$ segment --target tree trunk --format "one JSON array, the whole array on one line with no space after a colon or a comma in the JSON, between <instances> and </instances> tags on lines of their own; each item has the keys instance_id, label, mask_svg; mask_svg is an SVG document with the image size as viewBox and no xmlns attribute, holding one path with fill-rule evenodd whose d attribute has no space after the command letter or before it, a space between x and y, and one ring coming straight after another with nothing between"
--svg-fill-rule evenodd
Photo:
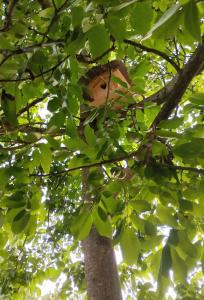
<instances>
[{"instance_id":1,"label":"tree trunk","mask_svg":"<svg viewBox=\"0 0 204 300\"><path fill-rule=\"evenodd\" d=\"M114 252L112 245L111 239L104 237L99 235L95 228L92 229L88 237L82 243L85 261L85 271L87 288L88 298L90 300L121 300L122 298L118 274Z\"/></svg>"},{"instance_id":2,"label":"tree trunk","mask_svg":"<svg viewBox=\"0 0 204 300\"><path fill-rule=\"evenodd\" d=\"M122 300L122 297L117 268L114 251L111 239L104 237L100 236L95 228L93 227L90 232L88 237L82 242L82 246L84 254L85 266L85 273L87 289L88 299L91 300ZM88 168L82 170L82 201L85 201L89 199L88 192L89 188L88 181L88 176L89 172Z\"/></svg>"}]
</instances>

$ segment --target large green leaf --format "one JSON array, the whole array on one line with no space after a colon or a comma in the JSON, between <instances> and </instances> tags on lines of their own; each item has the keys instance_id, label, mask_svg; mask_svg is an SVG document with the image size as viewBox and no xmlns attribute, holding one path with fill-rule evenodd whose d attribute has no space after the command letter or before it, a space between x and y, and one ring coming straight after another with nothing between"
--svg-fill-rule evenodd
<instances>
[{"instance_id":1,"label":"large green leaf","mask_svg":"<svg viewBox=\"0 0 204 300\"><path fill-rule=\"evenodd\" d=\"M189 99L193 104L202 105L203 107L204 103L204 93L195 93L191 96L190 97Z\"/></svg>"},{"instance_id":2,"label":"large green leaf","mask_svg":"<svg viewBox=\"0 0 204 300\"><path fill-rule=\"evenodd\" d=\"M178 11L181 7L181 4L177 3L177 4L172 5L162 16L154 25L146 35L144 38L144 39L148 39L155 31L159 29L167 23Z\"/></svg>"},{"instance_id":3,"label":"large green leaf","mask_svg":"<svg viewBox=\"0 0 204 300\"><path fill-rule=\"evenodd\" d=\"M112 226L110 221L104 210L99 206L97 207L96 207L93 213L94 219L94 224L98 232L101 236L106 236L104 237L112 238Z\"/></svg>"},{"instance_id":4,"label":"large green leaf","mask_svg":"<svg viewBox=\"0 0 204 300\"><path fill-rule=\"evenodd\" d=\"M114 16L110 16L106 19L106 23L108 27L110 32L114 37L117 40L121 42L125 37L126 35L126 27L125 22L119 19L118 17Z\"/></svg>"},{"instance_id":5,"label":"large green leaf","mask_svg":"<svg viewBox=\"0 0 204 300\"><path fill-rule=\"evenodd\" d=\"M200 23L198 9L196 4L194 0L190 0L184 7L184 25L185 27L191 35L196 41L200 41L201 37Z\"/></svg>"},{"instance_id":6,"label":"large green leaf","mask_svg":"<svg viewBox=\"0 0 204 300\"><path fill-rule=\"evenodd\" d=\"M102 24L100 24L91 28L87 33L88 38L89 42L90 50L93 57L94 59L102 54L109 48L110 44L109 36L105 28Z\"/></svg>"},{"instance_id":7,"label":"large green leaf","mask_svg":"<svg viewBox=\"0 0 204 300\"><path fill-rule=\"evenodd\" d=\"M174 148L174 153L179 156L185 158L191 158L195 153L198 155L202 153L203 153L204 145L204 139L200 138L195 138L190 141L192 142L189 142L179 145Z\"/></svg>"},{"instance_id":8,"label":"large green leaf","mask_svg":"<svg viewBox=\"0 0 204 300\"><path fill-rule=\"evenodd\" d=\"M91 146L92 146L96 145L96 137L94 133L94 130L88 125L90 124L87 124L84 129L84 133L87 143Z\"/></svg>"},{"instance_id":9,"label":"large green leaf","mask_svg":"<svg viewBox=\"0 0 204 300\"><path fill-rule=\"evenodd\" d=\"M153 17L153 10L150 2L148 1L144 1L146 2L139 2L135 4L134 9L131 10L130 22L132 26L137 34L142 34L142 35L147 33L151 26L151 24Z\"/></svg>"},{"instance_id":10,"label":"large green leaf","mask_svg":"<svg viewBox=\"0 0 204 300\"><path fill-rule=\"evenodd\" d=\"M14 234L19 234L24 230L25 230L30 218L30 214L25 210L22 210L14 217L11 228Z\"/></svg>"},{"instance_id":11,"label":"large green leaf","mask_svg":"<svg viewBox=\"0 0 204 300\"><path fill-rule=\"evenodd\" d=\"M80 213L77 215L75 217L71 225L71 230L72 234L78 239L81 240L85 239L88 235L91 229L93 221L92 216L89 210L85 208L86 209L82 209Z\"/></svg>"},{"instance_id":12,"label":"large green leaf","mask_svg":"<svg viewBox=\"0 0 204 300\"><path fill-rule=\"evenodd\" d=\"M185 283L187 276L187 267L184 260L179 256L175 249L171 248L172 266L174 274L175 280L178 282Z\"/></svg>"},{"instance_id":13,"label":"large green leaf","mask_svg":"<svg viewBox=\"0 0 204 300\"><path fill-rule=\"evenodd\" d=\"M163 297L165 293L169 283L169 273L172 266L172 260L171 253L169 245L165 245L162 251L162 253L159 270L158 277L159 291L160 297Z\"/></svg>"},{"instance_id":14,"label":"large green leaf","mask_svg":"<svg viewBox=\"0 0 204 300\"><path fill-rule=\"evenodd\" d=\"M137 262L140 251L140 244L138 238L135 233L134 230L128 227L123 228L123 229L121 237L120 242L121 247L123 256L125 262L130 265L138 263Z\"/></svg>"},{"instance_id":15,"label":"large green leaf","mask_svg":"<svg viewBox=\"0 0 204 300\"><path fill-rule=\"evenodd\" d=\"M71 11L72 21L73 28L74 27L81 25L82 20L84 15L84 11L82 7L78 6L74 7L73 7Z\"/></svg>"},{"instance_id":16,"label":"large green leaf","mask_svg":"<svg viewBox=\"0 0 204 300\"><path fill-rule=\"evenodd\" d=\"M16 109L16 101L14 97L13 96L3 92L2 94L1 105L8 123L14 126L17 126L18 122L17 120Z\"/></svg>"},{"instance_id":17,"label":"large green leaf","mask_svg":"<svg viewBox=\"0 0 204 300\"><path fill-rule=\"evenodd\" d=\"M184 118L174 118L172 119L164 120L159 123L159 127L167 129L176 129L181 125L183 124Z\"/></svg>"},{"instance_id":18,"label":"large green leaf","mask_svg":"<svg viewBox=\"0 0 204 300\"><path fill-rule=\"evenodd\" d=\"M161 221L163 224L164 225L166 224L174 228L177 228L178 226L177 220L175 216L173 216L170 208L165 207L161 205L160 204L157 208L157 211L158 217Z\"/></svg>"},{"instance_id":19,"label":"large green leaf","mask_svg":"<svg viewBox=\"0 0 204 300\"><path fill-rule=\"evenodd\" d=\"M45 173L49 173L52 160L52 153L48 144L42 144L40 147L41 156L40 158L40 162L43 169Z\"/></svg>"}]
</instances>

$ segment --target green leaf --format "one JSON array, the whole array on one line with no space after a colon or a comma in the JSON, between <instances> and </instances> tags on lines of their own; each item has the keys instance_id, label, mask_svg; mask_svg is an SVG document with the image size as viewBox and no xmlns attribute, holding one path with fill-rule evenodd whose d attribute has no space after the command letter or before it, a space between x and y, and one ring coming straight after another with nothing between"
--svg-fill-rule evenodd
<instances>
[{"instance_id":1,"label":"green leaf","mask_svg":"<svg viewBox=\"0 0 204 300\"><path fill-rule=\"evenodd\" d=\"M77 128L75 123L73 119L69 118L68 118L66 122L66 133L72 138L74 138L78 136Z\"/></svg>"},{"instance_id":2,"label":"green leaf","mask_svg":"<svg viewBox=\"0 0 204 300\"><path fill-rule=\"evenodd\" d=\"M193 206L193 216L196 217L202 218L203 217L204 205L203 203L198 204L194 203Z\"/></svg>"},{"instance_id":3,"label":"green leaf","mask_svg":"<svg viewBox=\"0 0 204 300\"><path fill-rule=\"evenodd\" d=\"M120 182L115 180L116 181L111 181L107 184L106 189L112 193L119 193L121 191L122 187L121 183Z\"/></svg>"},{"instance_id":4,"label":"green leaf","mask_svg":"<svg viewBox=\"0 0 204 300\"><path fill-rule=\"evenodd\" d=\"M73 7L71 10L72 22L72 24L74 28L81 25L81 23L83 19L84 13L84 9L82 7L78 6L77 7Z\"/></svg>"},{"instance_id":5,"label":"green leaf","mask_svg":"<svg viewBox=\"0 0 204 300\"><path fill-rule=\"evenodd\" d=\"M80 27L76 27L72 36L70 41L68 38L65 44L65 49L67 52L67 54L74 55L79 52L80 49L83 48L84 45L86 41L86 37L84 33L83 33L81 28Z\"/></svg>"},{"instance_id":6,"label":"green leaf","mask_svg":"<svg viewBox=\"0 0 204 300\"><path fill-rule=\"evenodd\" d=\"M154 25L151 29L146 35L143 40L148 39L156 30L160 28L175 15L181 7L181 4L177 3L177 4L172 5L162 16Z\"/></svg>"},{"instance_id":7,"label":"green leaf","mask_svg":"<svg viewBox=\"0 0 204 300\"><path fill-rule=\"evenodd\" d=\"M150 267L151 272L156 280L157 278L158 280L159 268L161 260L162 252L163 248L162 251L159 247L159 250L155 253L154 254L152 257Z\"/></svg>"},{"instance_id":8,"label":"green leaf","mask_svg":"<svg viewBox=\"0 0 204 300\"><path fill-rule=\"evenodd\" d=\"M128 84L127 83L123 81L119 78L113 75L111 77L111 81L112 81L119 84L120 85L125 88L128 88ZM123 96L126 96L126 93L122 93Z\"/></svg>"},{"instance_id":9,"label":"green leaf","mask_svg":"<svg viewBox=\"0 0 204 300\"><path fill-rule=\"evenodd\" d=\"M154 236L148 237L145 241L144 239L141 243L141 248L145 250L145 251L149 251L150 247L151 249L155 249L155 247L158 247L160 245L164 238L162 237L164 236L159 235L161 236Z\"/></svg>"},{"instance_id":10,"label":"green leaf","mask_svg":"<svg viewBox=\"0 0 204 300\"><path fill-rule=\"evenodd\" d=\"M84 129L84 132L85 138L87 142L90 146L92 146L96 145L96 137L94 133L94 130L88 125L86 125Z\"/></svg>"},{"instance_id":11,"label":"green leaf","mask_svg":"<svg viewBox=\"0 0 204 300\"><path fill-rule=\"evenodd\" d=\"M110 11L118 11L122 10L127 7L133 4L139 0L131 0L129 1L128 1L124 3L120 4L116 6L113 6L111 9L110 7Z\"/></svg>"},{"instance_id":12,"label":"green leaf","mask_svg":"<svg viewBox=\"0 0 204 300\"><path fill-rule=\"evenodd\" d=\"M167 150L165 144L161 142L157 141L153 141L152 146L152 152L153 156L163 155L161 156L165 157L167 154Z\"/></svg>"},{"instance_id":13,"label":"green leaf","mask_svg":"<svg viewBox=\"0 0 204 300\"><path fill-rule=\"evenodd\" d=\"M147 220L145 220L144 223L144 230L146 234L147 235L152 236L156 235L157 231L156 227L150 222Z\"/></svg>"},{"instance_id":14,"label":"green leaf","mask_svg":"<svg viewBox=\"0 0 204 300\"><path fill-rule=\"evenodd\" d=\"M203 107L204 103L204 93L197 93L193 94L193 95L189 97L189 101L193 103L198 105L202 105Z\"/></svg>"},{"instance_id":15,"label":"green leaf","mask_svg":"<svg viewBox=\"0 0 204 300\"><path fill-rule=\"evenodd\" d=\"M41 156L40 158L40 162L44 172L47 173L49 173L52 160L52 153L48 144L41 144L40 149Z\"/></svg>"},{"instance_id":16,"label":"green leaf","mask_svg":"<svg viewBox=\"0 0 204 300\"><path fill-rule=\"evenodd\" d=\"M159 280L160 282L161 277L167 277L169 276L169 272L172 266L172 261L170 247L171 246L165 245L162 251L162 255L160 265L158 277L160 278Z\"/></svg>"},{"instance_id":17,"label":"green leaf","mask_svg":"<svg viewBox=\"0 0 204 300\"><path fill-rule=\"evenodd\" d=\"M100 207L98 207L96 206L93 212L94 222L94 224L98 232L101 236L106 236L104 237L112 238L112 226L110 221L108 217L107 215L106 217L105 211Z\"/></svg>"},{"instance_id":18,"label":"green leaf","mask_svg":"<svg viewBox=\"0 0 204 300\"><path fill-rule=\"evenodd\" d=\"M15 99L12 99L8 97L10 95L5 94L4 98L2 94L2 97L1 104L6 118L9 123L13 126L17 126L18 122L17 120L16 109L16 103Z\"/></svg>"},{"instance_id":19,"label":"green leaf","mask_svg":"<svg viewBox=\"0 0 204 300\"><path fill-rule=\"evenodd\" d=\"M62 107L62 103L60 99L58 98L53 98L55 99L51 99L48 103L48 106L47 107L49 111L54 113L55 112L60 108Z\"/></svg>"},{"instance_id":20,"label":"green leaf","mask_svg":"<svg viewBox=\"0 0 204 300\"><path fill-rule=\"evenodd\" d=\"M131 201L130 204L138 213L151 210L151 206L147 201L143 200L134 200L136 201Z\"/></svg>"},{"instance_id":21,"label":"green leaf","mask_svg":"<svg viewBox=\"0 0 204 300\"><path fill-rule=\"evenodd\" d=\"M184 25L185 27L191 35L196 41L200 41L201 39L200 21L199 18L198 9L196 4L194 0L190 0L184 7Z\"/></svg>"},{"instance_id":22,"label":"green leaf","mask_svg":"<svg viewBox=\"0 0 204 300\"><path fill-rule=\"evenodd\" d=\"M48 129L51 131L56 131L62 127L63 125L64 127L65 119L65 113L62 111L58 111L60 112L55 113L51 118L48 124Z\"/></svg>"},{"instance_id":23,"label":"green leaf","mask_svg":"<svg viewBox=\"0 0 204 300\"><path fill-rule=\"evenodd\" d=\"M81 240L85 239L88 235L91 229L93 221L92 219L92 215L91 215L89 210L85 208L84 209L83 208L79 214L80 215L75 216L75 217L71 225L71 231L74 236L79 240Z\"/></svg>"},{"instance_id":24,"label":"green leaf","mask_svg":"<svg viewBox=\"0 0 204 300\"><path fill-rule=\"evenodd\" d=\"M114 16L108 16L108 18L106 20L106 24L109 29L110 32L116 40L121 41L125 38L126 34L126 27L125 22L119 19L118 17Z\"/></svg>"},{"instance_id":25,"label":"green leaf","mask_svg":"<svg viewBox=\"0 0 204 300\"><path fill-rule=\"evenodd\" d=\"M4 216L0 210L0 228L3 226L4 222Z\"/></svg>"},{"instance_id":26,"label":"green leaf","mask_svg":"<svg viewBox=\"0 0 204 300\"><path fill-rule=\"evenodd\" d=\"M120 244L123 256L124 261L129 265L136 264L137 262L140 250L140 244L138 239L133 229L132 229L128 227L123 228L123 229L120 241Z\"/></svg>"},{"instance_id":27,"label":"green leaf","mask_svg":"<svg viewBox=\"0 0 204 300\"><path fill-rule=\"evenodd\" d=\"M174 153L179 156L185 158L192 158L195 154L196 153L198 155L202 153L203 153L204 149L204 139L200 138L194 138L190 141L192 142L189 142L179 145L174 148Z\"/></svg>"},{"instance_id":28,"label":"green leaf","mask_svg":"<svg viewBox=\"0 0 204 300\"><path fill-rule=\"evenodd\" d=\"M120 204L120 201L117 201L118 199L117 200L113 197L111 197L111 194L110 194L105 191L103 194L104 194L104 196L102 202L106 208L107 210L110 214L114 214L117 210L117 208ZM108 194L106 198L106 193Z\"/></svg>"},{"instance_id":29,"label":"green leaf","mask_svg":"<svg viewBox=\"0 0 204 300\"><path fill-rule=\"evenodd\" d=\"M163 224L164 225L166 224L174 228L177 228L178 226L177 220L176 219L171 213L171 208L168 208L161 205L158 205L157 210L158 217Z\"/></svg>"},{"instance_id":30,"label":"green leaf","mask_svg":"<svg viewBox=\"0 0 204 300\"><path fill-rule=\"evenodd\" d=\"M179 230L177 233L179 241L179 245L178 243L177 247L182 249L188 256L194 258L198 258L198 254L199 254L197 251L196 244L192 244L191 241L190 241L186 231L182 230Z\"/></svg>"},{"instance_id":31,"label":"green leaf","mask_svg":"<svg viewBox=\"0 0 204 300\"><path fill-rule=\"evenodd\" d=\"M151 125L154 119L158 113L160 109L158 106L146 106L144 112L144 116L145 124L148 128Z\"/></svg>"},{"instance_id":32,"label":"green leaf","mask_svg":"<svg viewBox=\"0 0 204 300\"><path fill-rule=\"evenodd\" d=\"M170 129L176 129L183 124L184 120L184 118L177 118L176 116L176 118L165 120L164 120L159 123L159 127L161 128Z\"/></svg>"},{"instance_id":33,"label":"green leaf","mask_svg":"<svg viewBox=\"0 0 204 300\"><path fill-rule=\"evenodd\" d=\"M42 50L38 50L35 52L34 53L29 62L29 65L34 72L39 73L37 72L42 72L47 66L48 61L48 57L46 56Z\"/></svg>"},{"instance_id":34,"label":"green leaf","mask_svg":"<svg viewBox=\"0 0 204 300\"><path fill-rule=\"evenodd\" d=\"M134 29L137 34L141 34L142 35L147 33L151 26L151 24L153 17L153 11L151 3L148 1L144 2L140 2L135 4L134 9L131 10L130 21L130 23Z\"/></svg>"},{"instance_id":35,"label":"green leaf","mask_svg":"<svg viewBox=\"0 0 204 300\"><path fill-rule=\"evenodd\" d=\"M168 242L170 245L177 246L178 242L179 244L178 231L174 229L171 229L170 232L168 240Z\"/></svg>"},{"instance_id":36,"label":"green leaf","mask_svg":"<svg viewBox=\"0 0 204 300\"><path fill-rule=\"evenodd\" d=\"M93 58L95 58L101 55L102 54L109 48L110 44L109 36L105 28L102 24L100 24L91 28L87 33L90 49Z\"/></svg>"},{"instance_id":37,"label":"green leaf","mask_svg":"<svg viewBox=\"0 0 204 300\"><path fill-rule=\"evenodd\" d=\"M67 102L67 107L70 114L77 115L77 114L79 110L79 105L82 98L81 90L79 86L71 84L68 85Z\"/></svg>"},{"instance_id":38,"label":"green leaf","mask_svg":"<svg viewBox=\"0 0 204 300\"><path fill-rule=\"evenodd\" d=\"M176 250L171 247L171 248L172 266L174 274L174 279L175 277L176 282L184 283L186 282L187 274L187 267L184 260L179 256Z\"/></svg>"},{"instance_id":39,"label":"green leaf","mask_svg":"<svg viewBox=\"0 0 204 300\"><path fill-rule=\"evenodd\" d=\"M26 227L28 223L30 218L30 214L25 210L21 210L15 217L13 220L11 228L14 234L19 234L24 230L25 230Z\"/></svg>"},{"instance_id":40,"label":"green leaf","mask_svg":"<svg viewBox=\"0 0 204 300\"><path fill-rule=\"evenodd\" d=\"M39 12L39 16L43 18L50 19L53 17L54 13L54 9L53 7L49 7L45 9L44 9Z\"/></svg>"},{"instance_id":41,"label":"green leaf","mask_svg":"<svg viewBox=\"0 0 204 300\"><path fill-rule=\"evenodd\" d=\"M179 206L182 211L192 211L194 206L193 202L183 199L180 199L179 202Z\"/></svg>"},{"instance_id":42,"label":"green leaf","mask_svg":"<svg viewBox=\"0 0 204 300\"><path fill-rule=\"evenodd\" d=\"M144 59L143 60L130 69L130 73L131 77L144 77L149 70L150 70L151 66L150 62L148 60Z\"/></svg>"}]
</instances>

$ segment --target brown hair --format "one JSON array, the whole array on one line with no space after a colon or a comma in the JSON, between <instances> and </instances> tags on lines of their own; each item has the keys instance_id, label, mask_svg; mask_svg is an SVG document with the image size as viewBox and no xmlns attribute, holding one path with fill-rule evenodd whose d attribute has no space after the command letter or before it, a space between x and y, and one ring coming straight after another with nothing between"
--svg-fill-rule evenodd
<instances>
[{"instance_id":1,"label":"brown hair","mask_svg":"<svg viewBox=\"0 0 204 300\"><path fill-rule=\"evenodd\" d=\"M114 60L112 61L107 63L103 65L96 66L92 68L80 79L80 83L81 83L86 86L87 85L88 85L90 81L96 77L97 77L106 72L109 70L114 70L119 69L127 81L127 82L131 84L131 81L128 74L125 66L123 62L119 60Z\"/></svg>"}]
</instances>

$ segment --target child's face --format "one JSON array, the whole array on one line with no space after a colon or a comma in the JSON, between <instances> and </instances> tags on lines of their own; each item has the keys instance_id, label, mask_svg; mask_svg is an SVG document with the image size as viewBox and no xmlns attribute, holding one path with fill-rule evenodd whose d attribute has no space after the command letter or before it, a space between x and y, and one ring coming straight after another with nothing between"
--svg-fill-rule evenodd
<instances>
[{"instance_id":1,"label":"child's face","mask_svg":"<svg viewBox=\"0 0 204 300\"><path fill-rule=\"evenodd\" d=\"M88 85L88 92L93 101L90 101L90 105L93 106L98 107L106 104L107 101L113 101L118 100L122 97L116 92L117 90L123 93L127 93L127 88L122 87L120 84L111 80L110 76L113 76L118 78L122 81L126 83L129 88L130 85L124 77L122 73L117 69L111 71L111 75L108 71L93 79ZM116 104L117 106L120 104Z\"/></svg>"}]
</instances>

